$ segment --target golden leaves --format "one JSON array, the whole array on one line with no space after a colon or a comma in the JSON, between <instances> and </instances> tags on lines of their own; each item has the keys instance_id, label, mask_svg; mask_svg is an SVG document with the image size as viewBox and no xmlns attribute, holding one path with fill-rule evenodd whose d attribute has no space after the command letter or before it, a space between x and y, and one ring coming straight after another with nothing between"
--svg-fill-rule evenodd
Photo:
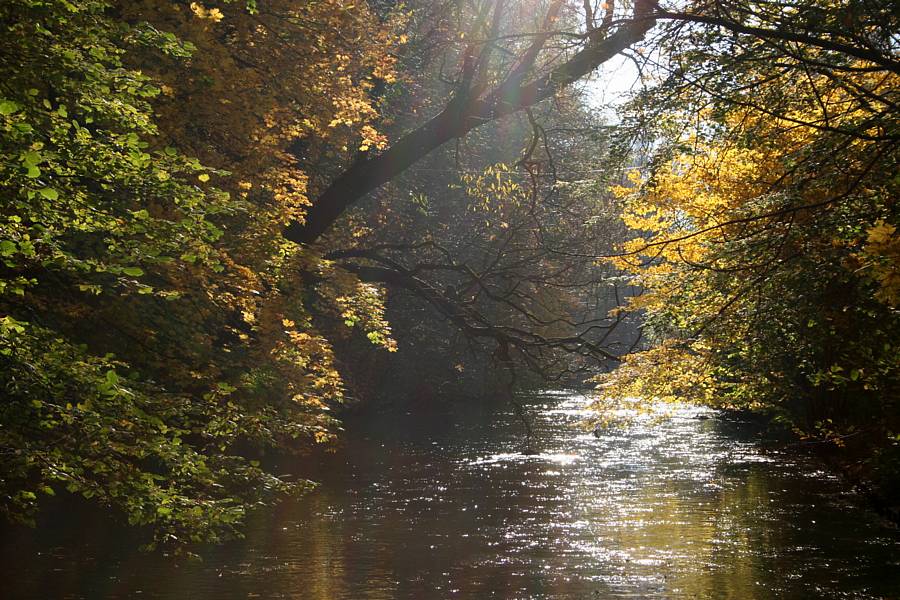
<instances>
[{"instance_id":1,"label":"golden leaves","mask_svg":"<svg viewBox=\"0 0 900 600\"><path fill-rule=\"evenodd\" d=\"M855 256L862 262L861 270L866 270L877 283L879 288L874 295L878 300L892 307L900 306L900 237L897 233L897 227L879 220L867 230L866 242L861 252Z\"/></svg>"},{"instance_id":2,"label":"golden leaves","mask_svg":"<svg viewBox=\"0 0 900 600\"><path fill-rule=\"evenodd\" d=\"M867 232L867 241L869 245L884 246L890 245L892 241L897 230L894 226L886 223L882 220L878 220Z\"/></svg>"},{"instance_id":3,"label":"golden leaves","mask_svg":"<svg viewBox=\"0 0 900 600\"><path fill-rule=\"evenodd\" d=\"M192 2L190 5L190 9L194 15L201 19L206 19L217 23L222 20L224 16L220 9L216 8L207 8L196 2Z\"/></svg>"},{"instance_id":4,"label":"golden leaves","mask_svg":"<svg viewBox=\"0 0 900 600\"><path fill-rule=\"evenodd\" d=\"M366 151L372 147L383 149L387 144L387 137L379 133L375 128L370 125L364 125L360 131L362 138L362 143L360 146L360 151Z\"/></svg>"},{"instance_id":5,"label":"golden leaves","mask_svg":"<svg viewBox=\"0 0 900 600\"><path fill-rule=\"evenodd\" d=\"M237 9L228 13L228 34L218 25L224 14L197 1L184 8L157 0L136 0L125 8L131 18L146 20L165 31L172 31L198 48L185 69L165 69L153 64L146 65L166 91L157 102L163 130L171 138L170 145L190 148L203 163L232 171L234 178L216 183L241 198L249 198L249 189L237 183L250 183L259 198L269 194L276 201L271 210L255 212L261 229L270 230L288 220L302 220L308 205L307 178L296 158L286 150L301 139L307 156L314 161L324 156L347 155L340 148L368 150L385 148L388 139L378 130L378 108L370 93L376 79L394 83L397 49L408 40L402 32L409 17L402 9L385 16L383 21L363 2L350 9L343 0L325 0L313 3L300 0L272 0L254 16ZM182 102L187 97L209 99L202 102Z\"/></svg>"},{"instance_id":6,"label":"golden leaves","mask_svg":"<svg viewBox=\"0 0 900 600\"><path fill-rule=\"evenodd\" d=\"M617 398L630 398L646 403L688 401L694 401L709 405L715 403L720 387L712 374L707 349L699 345L689 347L670 340L648 350L628 355L622 365L615 370L598 378L599 386L597 392L600 402L611 393Z\"/></svg>"},{"instance_id":7,"label":"golden leaves","mask_svg":"<svg viewBox=\"0 0 900 600\"><path fill-rule=\"evenodd\" d=\"M505 221L509 219L507 212L521 205L528 197L528 192L519 181L516 174L509 165L502 163L496 163L487 167L479 174L463 174L460 179L465 186L465 192L474 202L469 210L485 212L487 215L496 217Z\"/></svg>"},{"instance_id":8,"label":"golden leaves","mask_svg":"<svg viewBox=\"0 0 900 600\"><path fill-rule=\"evenodd\" d=\"M196 259L196 267L172 273L184 285L196 286L209 320L226 331L229 374L248 380L240 394L264 393L267 403L291 402L318 429L308 428L304 435L319 443L332 439L326 415L329 405L343 398L343 381L337 368L330 337L359 332L382 349L397 351L384 312L384 291L338 269L314 253L285 241L281 234L284 223L304 220L312 189L321 184L305 166L351 160L353 152L383 149L388 143L380 121L375 85L397 82L397 49L409 40L403 32L408 16L402 10L379 16L363 2L351 8L345 0L271 0L251 16L237 7L212 8L213 2L170 3L164 0L133 0L122 7L126 20L147 21L161 31L171 32L197 47L191 58L178 65L162 64L155 55L133 57L163 91L153 102L160 124L160 146L178 147L212 168L215 184L248 209L239 216L217 215L225 224L215 258L222 271L213 275L202 270L203 256ZM336 320L336 327L315 326L300 297ZM207 380L223 370L222 364L197 367L197 380ZM197 170L194 183L210 189L210 175ZM218 339L211 335L202 338L203 349L213 349ZM303 280L303 273L315 273L316 285ZM352 329L340 326L341 321L352 321Z\"/></svg>"}]
</instances>

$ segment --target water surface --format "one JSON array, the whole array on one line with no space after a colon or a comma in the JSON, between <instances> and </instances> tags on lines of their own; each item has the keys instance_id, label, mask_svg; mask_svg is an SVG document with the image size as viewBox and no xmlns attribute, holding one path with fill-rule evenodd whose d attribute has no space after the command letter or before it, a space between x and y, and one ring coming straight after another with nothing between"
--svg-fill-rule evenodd
<instances>
[{"instance_id":1,"label":"water surface","mask_svg":"<svg viewBox=\"0 0 900 600\"><path fill-rule=\"evenodd\" d=\"M133 552L132 542L101 516L75 522L61 510L39 532L13 532L0 542L3 598L291 598L314 599L473 598L900 598L900 534L863 508L841 482L814 463L786 453L760 450L748 427L723 420L706 410L681 406L668 420L645 419L596 437L574 427L585 416L583 396L570 392L550 392L523 399L535 420L535 455L523 454L522 428L511 407L503 403L468 402L370 408L350 419L344 447L321 463L313 476L323 483L315 493L253 517L246 540L205 550L203 564L178 564L166 557Z\"/></svg>"}]
</instances>

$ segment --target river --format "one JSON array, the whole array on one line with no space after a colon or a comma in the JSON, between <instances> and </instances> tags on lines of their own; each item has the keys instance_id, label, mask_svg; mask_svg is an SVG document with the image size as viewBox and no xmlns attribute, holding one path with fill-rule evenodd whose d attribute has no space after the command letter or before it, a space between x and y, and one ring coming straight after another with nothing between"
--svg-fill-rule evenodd
<instances>
[{"instance_id":1,"label":"river","mask_svg":"<svg viewBox=\"0 0 900 600\"><path fill-rule=\"evenodd\" d=\"M677 406L665 420L650 415L595 436L576 427L585 416L583 396L570 392L547 392L522 399L534 419L535 454L522 454L522 427L508 404L484 402L372 406L351 416L342 448L319 463L312 476L322 483L314 493L252 517L245 540L202 550L203 562L186 564L165 556L136 552L132 540L102 514L76 519L60 508L46 517L39 531L12 530L0 542L0 596L7 598L144 598L189 599L274 598L371 600L406 598L596 599L601 598L900 598L900 534L864 508L842 482L809 460L787 451L762 450L749 426L722 419L709 410Z\"/></svg>"}]
</instances>

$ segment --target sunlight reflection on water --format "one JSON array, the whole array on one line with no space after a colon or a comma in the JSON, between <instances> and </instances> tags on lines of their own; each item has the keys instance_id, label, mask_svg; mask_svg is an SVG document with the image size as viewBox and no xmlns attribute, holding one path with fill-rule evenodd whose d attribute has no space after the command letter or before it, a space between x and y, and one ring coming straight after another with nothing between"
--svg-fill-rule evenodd
<instances>
[{"instance_id":1,"label":"sunlight reflection on water","mask_svg":"<svg viewBox=\"0 0 900 600\"><path fill-rule=\"evenodd\" d=\"M62 547L53 557L31 541L9 540L3 547L8 568L16 564L13 598L128 598L135 597L213 599L258 597L344 600L410 598L737 598L871 598L900 595L900 535L851 503L852 497L836 478L815 466L777 452L762 452L750 428L721 419L705 408L665 405L647 414L634 414L631 424L590 434L577 427L588 414L583 395L553 390L524 399L533 420L535 454L523 454L523 427L510 406L498 403L447 404L424 411L401 406L362 414L349 422L345 447L316 466L322 486L308 497L257 515L248 525L248 539L204 552L204 563L174 567L169 559L135 554L116 536L97 536ZM39 576L58 568L59 578Z\"/></svg>"}]
</instances>

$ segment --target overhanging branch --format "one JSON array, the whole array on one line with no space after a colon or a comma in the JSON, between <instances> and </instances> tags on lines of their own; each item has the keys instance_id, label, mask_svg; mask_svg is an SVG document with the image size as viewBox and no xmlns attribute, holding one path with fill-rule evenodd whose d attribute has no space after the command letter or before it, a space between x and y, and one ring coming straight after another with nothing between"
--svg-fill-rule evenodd
<instances>
[{"instance_id":1,"label":"overhanging branch","mask_svg":"<svg viewBox=\"0 0 900 600\"><path fill-rule=\"evenodd\" d=\"M626 22L609 37L592 39L584 48L567 61L544 75L527 83L517 77L513 79L515 85L508 85L509 81L483 96L474 97L466 91L459 92L440 113L418 128L403 136L381 154L362 158L337 177L309 208L304 222L294 221L285 228L284 236L291 241L306 244L313 243L327 231L346 209L372 191L393 179L423 157L450 140L462 137L476 127L511 114L548 98L583 77L614 56L642 39L655 22L649 14L649 0L637 0L634 19Z\"/></svg>"}]
</instances>

